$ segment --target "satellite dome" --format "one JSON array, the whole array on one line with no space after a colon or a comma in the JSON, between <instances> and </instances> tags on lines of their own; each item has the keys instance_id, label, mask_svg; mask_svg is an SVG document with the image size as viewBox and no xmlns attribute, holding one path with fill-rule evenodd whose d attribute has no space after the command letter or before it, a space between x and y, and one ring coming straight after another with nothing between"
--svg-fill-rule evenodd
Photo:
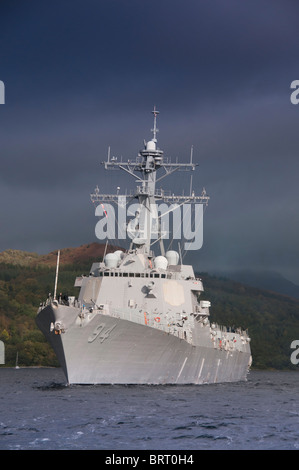
<instances>
[{"instance_id":1,"label":"satellite dome","mask_svg":"<svg viewBox=\"0 0 299 470\"><path fill-rule=\"evenodd\" d=\"M109 253L105 256L104 260L105 266L109 268L112 268L117 267L118 261L119 261L119 257L114 253Z\"/></svg>"},{"instance_id":2,"label":"satellite dome","mask_svg":"<svg viewBox=\"0 0 299 470\"><path fill-rule=\"evenodd\" d=\"M155 258L154 263L155 268L160 269L162 269L166 270L167 268L168 263L167 259L163 256L159 256Z\"/></svg>"},{"instance_id":3,"label":"satellite dome","mask_svg":"<svg viewBox=\"0 0 299 470\"><path fill-rule=\"evenodd\" d=\"M179 256L178 252L170 250L172 251L166 251L166 258L168 262L169 265L177 265L179 260Z\"/></svg>"}]
</instances>

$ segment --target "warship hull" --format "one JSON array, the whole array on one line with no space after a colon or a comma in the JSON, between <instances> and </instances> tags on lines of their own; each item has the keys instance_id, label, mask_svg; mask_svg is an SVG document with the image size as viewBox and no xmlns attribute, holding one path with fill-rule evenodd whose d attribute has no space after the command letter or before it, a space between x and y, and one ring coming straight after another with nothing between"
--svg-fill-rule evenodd
<instances>
[{"instance_id":1,"label":"warship hull","mask_svg":"<svg viewBox=\"0 0 299 470\"><path fill-rule=\"evenodd\" d=\"M195 346L182 339L165 332L126 320L105 315L97 314L87 325L82 327L74 319L78 317L79 309L74 307L49 305L38 313L36 322L52 346L69 384L201 384L242 381L246 380L251 356L250 350L246 351L229 351L207 346ZM50 329L52 325L60 316L68 317L70 323L64 332L58 333Z\"/></svg>"}]
</instances>

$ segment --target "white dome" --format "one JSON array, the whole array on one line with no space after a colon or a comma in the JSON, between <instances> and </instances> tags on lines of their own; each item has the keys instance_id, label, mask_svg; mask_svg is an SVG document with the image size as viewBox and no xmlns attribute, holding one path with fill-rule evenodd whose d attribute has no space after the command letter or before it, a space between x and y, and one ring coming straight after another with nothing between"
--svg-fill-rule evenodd
<instances>
[{"instance_id":1,"label":"white dome","mask_svg":"<svg viewBox=\"0 0 299 470\"><path fill-rule=\"evenodd\" d=\"M104 260L105 266L109 268L117 267L118 262L119 260L118 256L114 253L109 253L105 256Z\"/></svg>"},{"instance_id":2,"label":"white dome","mask_svg":"<svg viewBox=\"0 0 299 470\"><path fill-rule=\"evenodd\" d=\"M168 263L167 259L163 256L159 256L155 258L154 263L155 268L160 269L162 269L166 270L167 268Z\"/></svg>"},{"instance_id":3,"label":"white dome","mask_svg":"<svg viewBox=\"0 0 299 470\"><path fill-rule=\"evenodd\" d=\"M178 252L174 251L167 251L166 254L166 258L168 262L169 265L177 265L179 260L179 256Z\"/></svg>"}]
</instances>

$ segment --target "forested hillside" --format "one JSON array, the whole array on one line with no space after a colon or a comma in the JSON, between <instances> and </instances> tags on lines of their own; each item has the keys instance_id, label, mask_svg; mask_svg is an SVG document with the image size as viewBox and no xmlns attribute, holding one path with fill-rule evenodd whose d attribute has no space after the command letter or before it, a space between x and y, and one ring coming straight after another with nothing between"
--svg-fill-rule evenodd
<instances>
[{"instance_id":1,"label":"forested hillside","mask_svg":"<svg viewBox=\"0 0 299 470\"><path fill-rule=\"evenodd\" d=\"M291 364L290 357L291 353L290 344L295 339L299 339L299 301L282 295L246 286L230 280L201 273L205 288L202 298L210 300L212 304L211 310L211 319L219 324L247 328L250 334L254 368L294 369L298 367ZM54 353L35 324L35 317L39 304L45 300L49 292L53 293L54 288L56 253L43 256L9 250L9 252L0 253L0 339L5 342L6 354L6 366L14 366L17 351L20 366L58 366ZM103 254L103 245L93 244L76 248L62 249L58 291L78 296L78 289L73 287L75 276L83 274L87 274L95 257L99 260Z\"/></svg>"}]
</instances>

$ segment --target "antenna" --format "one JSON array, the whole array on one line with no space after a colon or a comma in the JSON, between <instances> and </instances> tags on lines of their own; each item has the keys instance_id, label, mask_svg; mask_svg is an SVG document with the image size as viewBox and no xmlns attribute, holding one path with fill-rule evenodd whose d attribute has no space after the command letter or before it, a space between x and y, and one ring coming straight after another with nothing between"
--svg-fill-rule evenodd
<instances>
[{"instance_id":1,"label":"antenna","mask_svg":"<svg viewBox=\"0 0 299 470\"><path fill-rule=\"evenodd\" d=\"M181 246L179 241L178 243L179 251L179 256L181 265L182 267L182 259Z\"/></svg>"},{"instance_id":2,"label":"antenna","mask_svg":"<svg viewBox=\"0 0 299 470\"><path fill-rule=\"evenodd\" d=\"M107 248L108 244L108 238L106 242L103 258L103 262L104 260L104 259L106 255Z\"/></svg>"},{"instance_id":3,"label":"antenna","mask_svg":"<svg viewBox=\"0 0 299 470\"><path fill-rule=\"evenodd\" d=\"M56 271L55 281L54 294L54 300L56 300L57 283L58 279L59 262L60 256L60 250L58 250L57 260Z\"/></svg>"},{"instance_id":4,"label":"antenna","mask_svg":"<svg viewBox=\"0 0 299 470\"><path fill-rule=\"evenodd\" d=\"M190 197L192 194L192 187L193 175L191 172L190 181ZM193 145L191 146L190 159L190 165L192 165L193 153Z\"/></svg>"},{"instance_id":5,"label":"antenna","mask_svg":"<svg viewBox=\"0 0 299 470\"><path fill-rule=\"evenodd\" d=\"M154 110L152 112L154 115L154 128L150 130L153 132L153 141L156 142L157 142L157 140L156 135L158 131L159 133L159 131L156 126L156 120L157 116L159 113L160 112L156 110L156 106L154 106Z\"/></svg>"}]
</instances>

